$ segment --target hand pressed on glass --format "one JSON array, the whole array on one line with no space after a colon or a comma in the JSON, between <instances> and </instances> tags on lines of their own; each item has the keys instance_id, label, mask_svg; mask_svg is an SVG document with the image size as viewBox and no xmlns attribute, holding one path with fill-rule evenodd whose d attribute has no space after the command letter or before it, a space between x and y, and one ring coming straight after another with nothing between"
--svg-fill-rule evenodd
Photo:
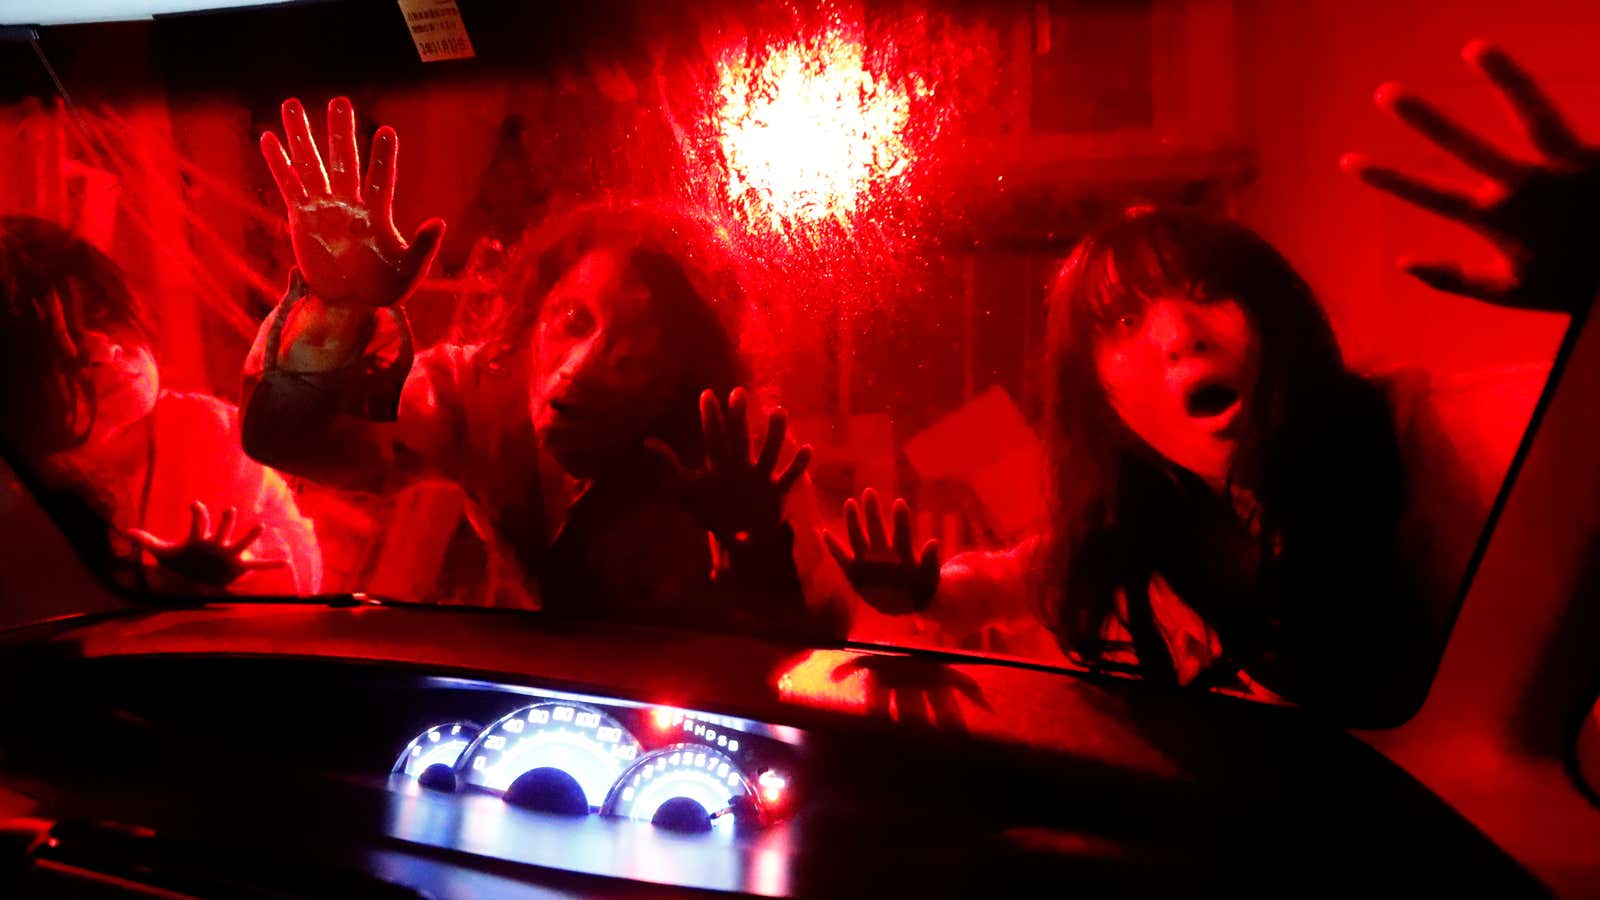
<instances>
[{"instance_id":1,"label":"hand pressed on glass","mask_svg":"<svg viewBox=\"0 0 1600 900\"><path fill-rule=\"evenodd\" d=\"M288 209L290 234L297 263L315 295L330 306L380 307L404 300L424 277L437 251L446 226L437 218L422 223L408 243L393 224L393 211L398 145L397 133L389 126L380 127L374 137L365 181L361 176L355 133L354 110L348 99L341 97L331 100L327 110L329 165L325 167L301 103L292 97L282 104L282 117L288 150L272 131L261 135L260 148Z\"/></svg>"},{"instance_id":2,"label":"hand pressed on glass","mask_svg":"<svg viewBox=\"0 0 1600 900\"><path fill-rule=\"evenodd\" d=\"M922 611L930 604L938 587L940 574L939 545L937 540L928 540L918 555L913 553L910 511L904 499L895 499L892 530L886 533L877 493L869 488L863 494L860 505L853 499L846 500L843 511L850 545L848 550L829 532L823 531L823 538L830 553L844 571L852 586L867 604L882 613L896 615Z\"/></svg>"},{"instance_id":3,"label":"hand pressed on glass","mask_svg":"<svg viewBox=\"0 0 1600 900\"><path fill-rule=\"evenodd\" d=\"M161 568L193 582L216 588L224 588L248 572L285 567L287 563L282 559L246 558L244 554L263 532L263 526L257 523L235 537L233 533L237 512L232 506L222 510L214 530L206 507L200 500L192 503L192 522L190 531L185 538L176 541L164 540L143 529L128 529L126 536L154 557Z\"/></svg>"},{"instance_id":4,"label":"hand pressed on glass","mask_svg":"<svg viewBox=\"0 0 1600 900\"><path fill-rule=\"evenodd\" d=\"M782 525L784 499L807 470L813 451L809 445L801 445L781 472L776 469L787 431L787 414L779 408L769 415L766 436L752 461L748 424L748 394L743 388L734 388L725 407L711 389L700 395L700 407L706 454L703 465L690 469L663 439L651 437L645 441L646 448L668 462L690 506L724 547L763 542Z\"/></svg>"},{"instance_id":5,"label":"hand pressed on glass","mask_svg":"<svg viewBox=\"0 0 1600 900\"><path fill-rule=\"evenodd\" d=\"M1536 161L1518 160L1449 118L1432 104L1391 82L1379 87L1374 100L1432 143L1489 179L1473 194L1447 188L1346 153L1340 166L1369 185L1416 206L1462 224L1488 238L1500 252L1495 267L1472 271L1455 262L1402 260L1403 269L1435 289L1511 307L1577 313L1586 311L1600 285L1600 149L1582 141L1537 83L1505 51L1485 41L1473 41L1462 50L1466 63L1492 83L1540 155Z\"/></svg>"}]
</instances>

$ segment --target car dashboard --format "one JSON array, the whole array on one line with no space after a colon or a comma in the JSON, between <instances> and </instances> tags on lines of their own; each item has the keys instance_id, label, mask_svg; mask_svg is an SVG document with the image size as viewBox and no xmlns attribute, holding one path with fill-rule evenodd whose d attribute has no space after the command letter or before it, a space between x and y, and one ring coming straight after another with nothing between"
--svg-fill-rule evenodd
<instances>
[{"instance_id":1,"label":"car dashboard","mask_svg":"<svg viewBox=\"0 0 1600 900\"><path fill-rule=\"evenodd\" d=\"M1380 872L1411 872L1426 885L1495 884L1501 896L1540 892L1534 883L1446 807L1368 749L1293 710L1168 694L1002 665L859 650L793 647L744 638L583 626L449 609L341 609L301 606L157 611L55 623L0 635L0 677L19 687L0 698L0 845L12 851L0 888L9 896L151 896L646 896L717 893L769 896L968 896L1071 883L1081 894L1125 897L1286 885L1306 876L1365 885Z\"/></svg>"},{"instance_id":2,"label":"car dashboard","mask_svg":"<svg viewBox=\"0 0 1600 900\"><path fill-rule=\"evenodd\" d=\"M667 859L673 884L772 895L787 893L787 821L800 801L793 787L805 739L797 728L616 698L495 684L471 679L430 677L422 680L438 719L403 745L388 777L390 815L384 832L396 840L552 868L571 867L591 874L648 879L666 874L657 861Z\"/></svg>"},{"instance_id":3,"label":"car dashboard","mask_svg":"<svg viewBox=\"0 0 1600 900\"><path fill-rule=\"evenodd\" d=\"M188 657L107 661L54 681L51 704L71 715L34 713L27 729L2 728L8 773L21 779L67 828L42 855L100 873L114 857L183 843L193 848L329 842L310 855L328 866L348 865L358 845L389 852L359 851L354 862L385 884L408 885L427 896L455 896L470 873L564 873L597 879L772 896L791 895L793 819L802 806L804 733L793 727L597 694L337 663ZM165 890L211 884L195 871L197 859L155 881ZM142 862L108 867L123 880L161 874ZM186 807L175 819L159 814L176 796ZM107 835L123 837L119 851L105 856ZM118 684L117 702L105 703L105 684Z\"/></svg>"}]
</instances>

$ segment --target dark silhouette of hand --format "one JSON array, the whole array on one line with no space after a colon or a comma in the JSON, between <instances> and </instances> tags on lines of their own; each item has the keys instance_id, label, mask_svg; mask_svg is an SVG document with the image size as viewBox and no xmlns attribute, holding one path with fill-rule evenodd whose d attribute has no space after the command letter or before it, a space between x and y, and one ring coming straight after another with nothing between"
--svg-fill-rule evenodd
<instances>
[{"instance_id":1,"label":"dark silhouette of hand","mask_svg":"<svg viewBox=\"0 0 1600 900\"><path fill-rule=\"evenodd\" d=\"M913 554L910 509L902 498L894 502L892 527L886 532L878 496L870 487L864 492L859 506L853 498L845 502L844 515L850 547L846 549L831 533L824 531L822 537L830 553L844 571L852 586L867 604L886 615L902 615L926 610L936 593L940 576L939 546L937 540L928 540L918 554Z\"/></svg>"},{"instance_id":2,"label":"dark silhouette of hand","mask_svg":"<svg viewBox=\"0 0 1600 900\"><path fill-rule=\"evenodd\" d=\"M1583 314L1600 288L1600 150L1581 141L1537 83L1505 51L1484 41L1474 41L1462 51L1466 63L1485 77L1501 95L1539 153L1535 162L1517 159L1450 119L1433 105L1392 82L1379 88L1374 98L1379 105L1487 179L1481 190L1472 193L1441 187L1350 153L1341 158L1341 167L1373 187L1474 230L1494 243L1501 257L1493 266L1471 270L1451 261L1402 261L1403 269L1433 288L1509 307Z\"/></svg>"},{"instance_id":3,"label":"dark silhouette of hand","mask_svg":"<svg viewBox=\"0 0 1600 900\"><path fill-rule=\"evenodd\" d=\"M691 469L662 439L647 439L646 448L666 461L677 479L677 487L694 513L725 548L760 542L773 535L783 522L785 497L806 471L812 456L812 447L802 444L781 472L777 466L787 431L786 414L781 408L770 415L766 436L753 460L748 429L748 397L744 388L734 388L725 407L712 390L701 393L700 406L706 458Z\"/></svg>"},{"instance_id":4,"label":"dark silhouette of hand","mask_svg":"<svg viewBox=\"0 0 1600 900\"><path fill-rule=\"evenodd\" d=\"M948 666L929 663L909 657L889 655L862 655L834 667L830 677L837 683L862 672L866 683L868 707L904 725L922 725L945 730L966 731L966 718L962 707L964 702L985 710L990 708L975 680Z\"/></svg>"},{"instance_id":5,"label":"dark silhouette of hand","mask_svg":"<svg viewBox=\"0 0 1600 900\"><path fill-rule=\"evenodd\" d=\"M189 535L178 541L164 540L142 529L130 529L125 533L128 538L152 556L161 568L199 585L219 589L226 587L248 572L286 567L287 561L280 559L246 559L243 554L260 535L263 526L256 524L237 537L232 535L237 511L231 507L223 510L213 531L208 510L201 501L192 503L192 521Z\"/></svg>"}]
</instances>

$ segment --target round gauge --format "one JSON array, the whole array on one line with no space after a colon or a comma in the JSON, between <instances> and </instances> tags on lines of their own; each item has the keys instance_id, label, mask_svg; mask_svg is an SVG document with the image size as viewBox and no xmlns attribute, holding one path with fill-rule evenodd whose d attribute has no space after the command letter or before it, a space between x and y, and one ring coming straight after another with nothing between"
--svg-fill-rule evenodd
<instances>
[{"instance_id":1,"label":"round gauge","mask_svg":"<svg viewBox=\"0 0 1600 900\"><path fill-rule=\"evenodd\" d=\"M435 726L420 734L410 742L401 753L392 768L392 773L419 779L431 766L440 764L453 768L472 741L479 735L481 728L477 724L466 721L456 721Z\"/></svg>"},{"instance_id":2,"label":"round gauge","mask_svg":"<svg viewBox=\"0 0 1600 900\"><path fill-rule=\"evenodd\" d=\"M729 814L758 804L756 793L736 763L724 753L701 744L681 743L647 754L626 771L611 790L603 810L606 814L647 822L681 831L733 830L737 816Z\"/></svg>"},{"instance_id":3,"label":"round gauge","mask_svg":"<svg viewBox=\"0 0 1600 900\"><path fill-rule=\"evenodd\" d=\"M467 750L457 768L466 784L501 794L507 801L553 812L585 813L602 805L608 789L642 751L635 737L608 714L581 703L545 702L515 710L487 727Z\"/></svg>"}]
</instances>

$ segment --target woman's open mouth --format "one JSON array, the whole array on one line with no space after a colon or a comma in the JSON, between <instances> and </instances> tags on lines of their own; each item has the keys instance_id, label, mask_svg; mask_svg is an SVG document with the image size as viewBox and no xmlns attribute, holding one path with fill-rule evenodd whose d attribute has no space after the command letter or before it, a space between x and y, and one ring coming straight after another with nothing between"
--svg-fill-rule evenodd
<instances>
[{"instance_id":1,"label":"woman's open mouth","mask_svg":"<svg viewBox=\"0 0 1600 900\"><path fill-rule=\"evenodd\" d=\"M1215 381L1203 381L1190 388L1185 394L1184 405L1186 413L1193 418L1202 419L1220 419L1228 415L1239 407L1241 398L1238 390L1225 382Z\"/></svg>"}]
</instances>

